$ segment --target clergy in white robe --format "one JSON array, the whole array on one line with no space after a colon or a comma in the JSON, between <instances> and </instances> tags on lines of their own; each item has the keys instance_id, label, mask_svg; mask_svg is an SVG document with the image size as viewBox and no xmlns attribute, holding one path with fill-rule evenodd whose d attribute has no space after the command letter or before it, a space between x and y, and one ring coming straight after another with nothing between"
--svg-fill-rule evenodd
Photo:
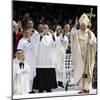
<instances>
[{"instance_id":1,"label":"clergy in white robe","mask_svg":"<svg viewBox=\"0 0 100 100\"><path fill-rule=\"evenodd\" d=\"M32 29L29 29L25 31L23 35L23 38L19 41L17 49L20 49L24 51L25 58L27 63L29 64L30 68L29 76L30 84L30 93L32 90L33 82L34 78L36 75L36 50L37 46L36 48L36 43L38 35L38 32L36 31L32 32Z\"/></svg>"},{"instance_id":2,"label":"clergy in white robe","mask_svg":"<svg viewBox=\"0 0 100 100\"><path fill-rule=\"evenodd\" d=\"M16 55L16 57L13 61L13 93L14 95L18 94L22 94L20 95L24 94L28 94L29 90L29 65L25 62L24 58L23 60L21 59L25 56L24 55L22 50L17 50Z\"/></svg>"},{"instance_id":3,"label":"clergy in white robe","mask_svg":"<svg viewBox=\"0 0 100 100\"><path fill-rule=\"evenodd\" d=\"M92 81L93 70L95 62L96 45L96 38L93 32L88 29L87 27L89 23L89 20L86 14L84 14L80 17L79 21L80 27L80 29L76 30L74 27L71 32L71 37L72 53L73 60L74 72L74 80L76 85L80 85L79 86L81 90L79 93L89 93L90 88L91 89L90 85Z\"/></svg>"},{"instance_id":4,"label":"clergy in white robe","mask_svg":"<svg viewBox=\"0 0 100 100\"><path fill-rule=\"evenodd\" d=\"M61 26L58 25L56 28L56 32L54 34L56 46L55 51L54 55L55 53L55 58L54 59L55 63L56 67L55 65L56 69L56 73L57 77L58 85L63 87L64 86L65 88L66 83L66 79L65 74L66 76L65 67L65 57L68 44L68 39L66 35L63 36L62 32L61 34ZM63 85L60 85L61 84Z\"/></svg>"},{"instance_id":5,"label":"clergy in white robe","mask_svg":"<svg viewBox=\"0 0 100 100\"><path fill-rule=\"evenodd\" d=\"M36 59L37 57L36 64L36 68L37 66L36 72L37 76L36 74L36 84L32 87L39 90L39 92L43 92L45 89L47 92L51 92L51 89L57 88L56 78L55 67L54 69L53 55L54 57L53 53L54 54L55 43L52 37L51 33L48 32L48 25L44 25L44 29L45 33L44 31L45 34L41 36L43 37L40 36L40 39L38 43L37 55Z\"/></svg>"},{"instance_id":6,"label":"clergy in white robe","mask_svg":"<svg viewBox=\"0 0 100 100\"><path fill-rule=\"evenodd\" d=\"M69 24L65 24L63 30L64 30L64 34L68 37L69 40L70 36L70 25Z\"/></svg>"}]
</instances>

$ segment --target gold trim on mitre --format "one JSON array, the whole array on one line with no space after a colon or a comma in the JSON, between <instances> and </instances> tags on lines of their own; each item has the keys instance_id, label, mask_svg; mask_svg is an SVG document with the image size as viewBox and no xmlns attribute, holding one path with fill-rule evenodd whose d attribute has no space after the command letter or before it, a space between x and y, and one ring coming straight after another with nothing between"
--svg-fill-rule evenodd
<instances>
[{"instance_id":1,"label":"gold trim on mitre","mask_svg":"<svg viewBox=\"0 0 100 100\"><path fill-rule=\"evenodd\" d=\"M89 18L85 12L84 14L82 14L79 20L79 24L81 25L82 23L88 26L90 21Z\"/></svg>"}]
</instances>

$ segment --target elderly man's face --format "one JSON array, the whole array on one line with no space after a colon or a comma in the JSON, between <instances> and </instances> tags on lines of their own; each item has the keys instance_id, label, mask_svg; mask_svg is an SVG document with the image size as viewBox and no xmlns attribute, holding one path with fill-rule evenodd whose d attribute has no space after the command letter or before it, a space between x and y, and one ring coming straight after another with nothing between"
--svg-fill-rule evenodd
<instances>
[{"instance_id":1,"label":"elderly man's face","mask_svg":"<svg viewBox=\"0 0 100 100\"><path fill-rule=\"evenodd\" d=\"M87 25L83 23L80 25L80 29L83 31L85 31L87 29Z\"/></svg>"}]
</instances>

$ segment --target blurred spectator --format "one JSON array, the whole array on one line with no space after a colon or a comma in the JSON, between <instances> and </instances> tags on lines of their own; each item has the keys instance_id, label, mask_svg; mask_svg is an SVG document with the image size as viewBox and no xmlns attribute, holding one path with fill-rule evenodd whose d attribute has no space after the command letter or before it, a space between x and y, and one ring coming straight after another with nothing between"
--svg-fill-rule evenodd
<instances>
[{"instance_id":1,"label":"blurred spectator","mask_svg":"<svg viewBox=\"0 0 100 100\"><path fill-rule=\"evenodd\" d=\"M16 21L13 21L12 26L13 38L13 56L14 58L15 54L19 40L21 39L23 35L22 36L22 31L21 27L20 22L16 23Z\"/></svg>"}]
</instances>

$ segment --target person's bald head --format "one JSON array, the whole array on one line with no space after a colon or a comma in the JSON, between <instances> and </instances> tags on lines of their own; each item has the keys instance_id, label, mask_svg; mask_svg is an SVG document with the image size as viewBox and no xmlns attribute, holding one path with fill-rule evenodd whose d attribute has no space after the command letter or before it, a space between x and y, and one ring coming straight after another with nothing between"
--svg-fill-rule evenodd
<instances>
[{"instance_id":1,"label":"person's bald head","mask_svg":"<svg viewBox=\"0 0 100 100\"><path fill-rule=\"evenodd\" d=\"M46 24L44 24L43 27L45 29L49 29L49 26Z\"/></svg>"}]
</instances>

